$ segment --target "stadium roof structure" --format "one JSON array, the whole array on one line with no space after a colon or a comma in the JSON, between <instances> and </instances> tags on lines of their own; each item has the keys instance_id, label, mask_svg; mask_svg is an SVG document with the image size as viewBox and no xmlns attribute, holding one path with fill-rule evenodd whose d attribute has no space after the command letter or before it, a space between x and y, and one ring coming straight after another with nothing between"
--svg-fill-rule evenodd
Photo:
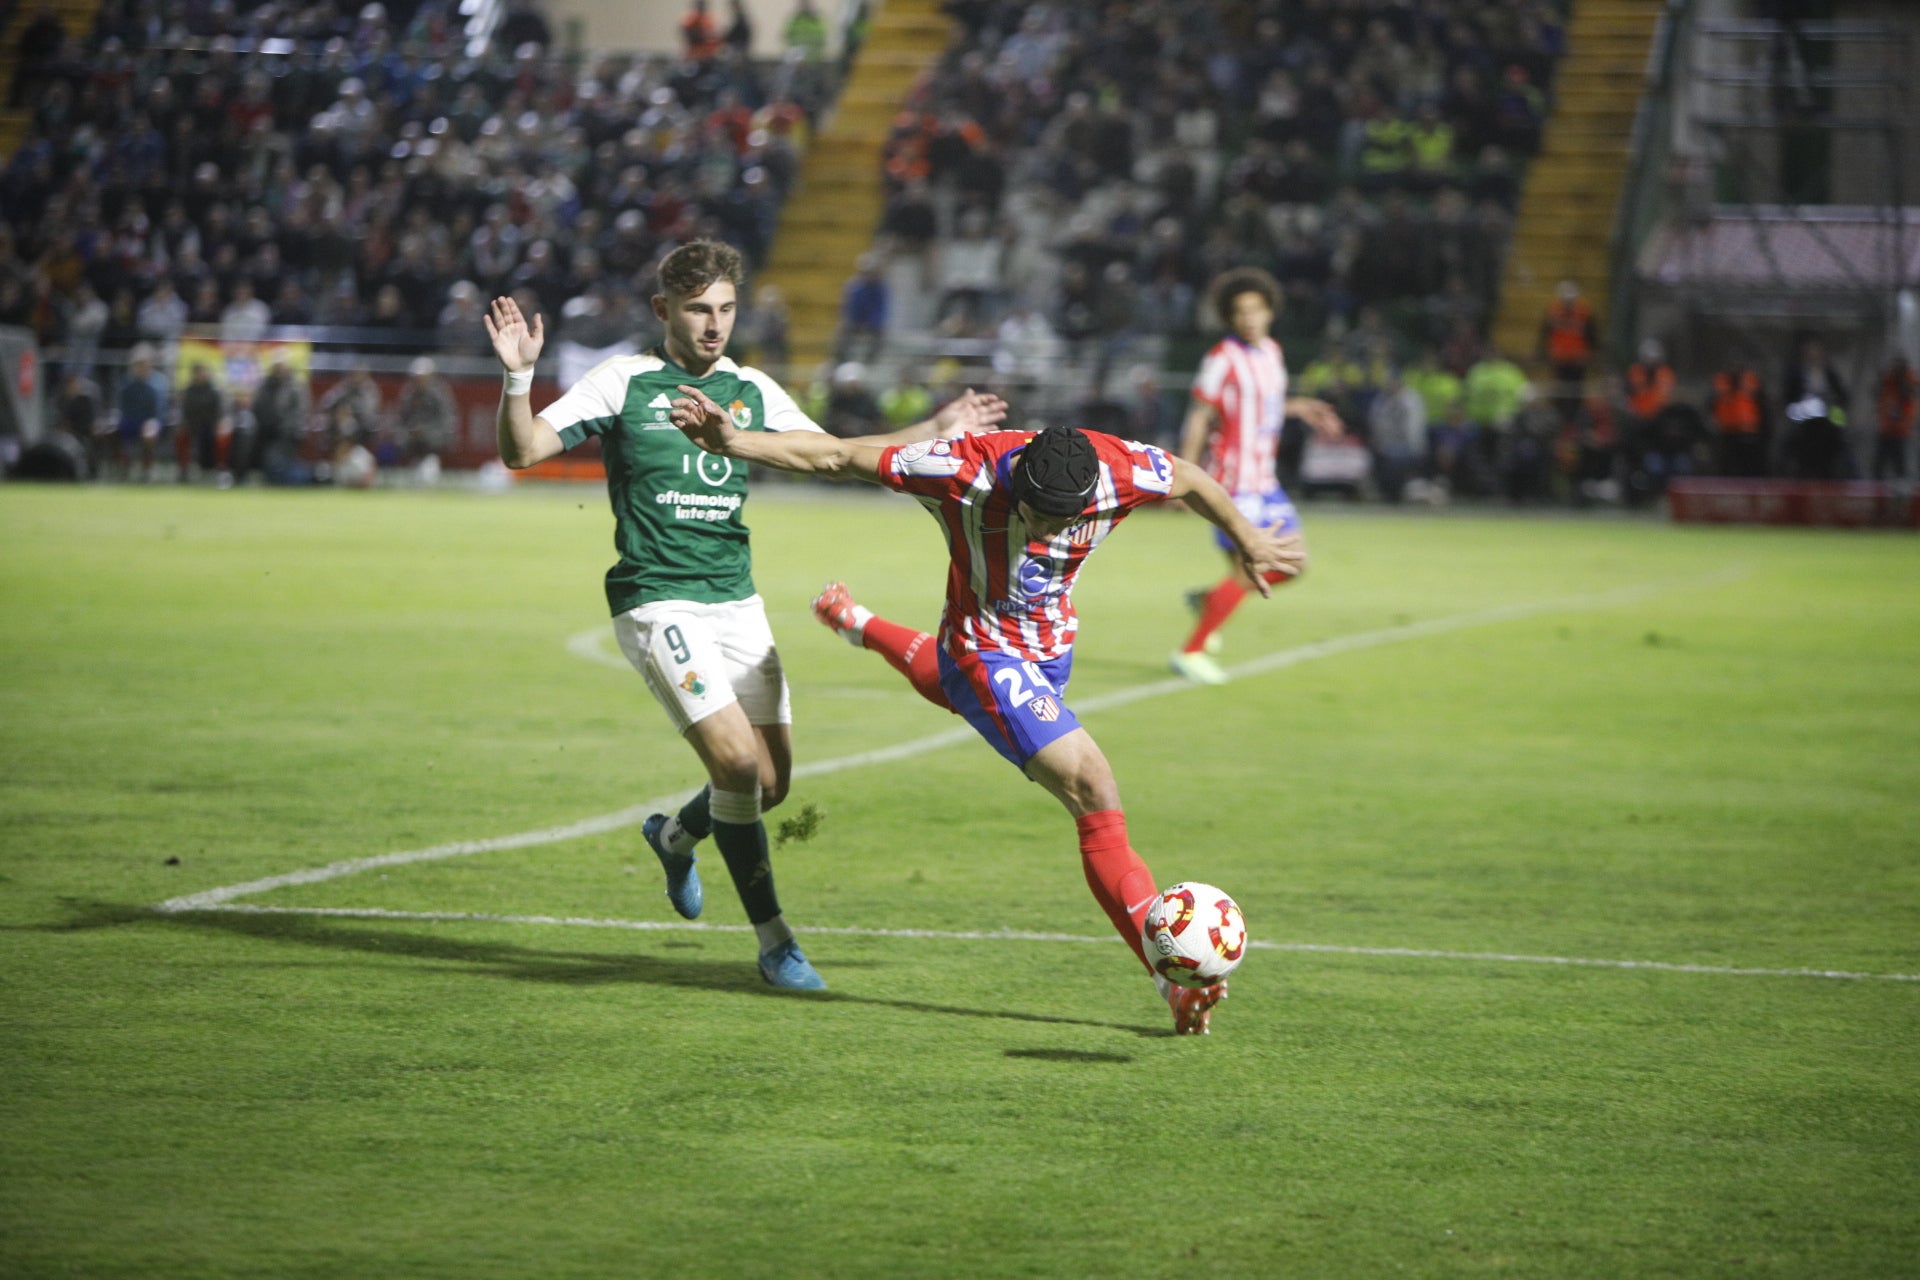
<instances>
[{"instance_id":1,"label":"stadium roof structure","mask_svg":"<svg viewBox=\"0 0 1920 1280\"><path fill-rule=\"evenodd\" d=\"M1689 294L1697 301L1715 295L1769 295L1778 305L1797 301L1795 311L1808 302L1828 310L1845 294L1879 302L1920 282L1920 207L1867 206L1720 207L1710 219L1695 223L1666 225L1647 238L1638 258L1637 273L1645 288Z\"/></svg>"}]
</instances>

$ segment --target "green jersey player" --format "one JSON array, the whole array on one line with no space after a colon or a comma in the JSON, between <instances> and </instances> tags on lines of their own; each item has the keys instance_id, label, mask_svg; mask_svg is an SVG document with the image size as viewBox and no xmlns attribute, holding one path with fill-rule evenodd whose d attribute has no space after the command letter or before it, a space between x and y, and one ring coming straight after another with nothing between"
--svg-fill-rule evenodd
<instances>
[{"instance_id":1,"label":"green jersey player","mask_svg":"<svg viewBox=\"0 0 1920 1280\"><path fill-rule=\"evenodd\" d=\"M496 425L501 458L512 469L531 467L592 436L601 440L619 560L606 574L606 594L620 648L700 759L710 782L675 815L650 816L642 831L667 873L668 896L679 915L697 917L704 899L693 850L711 833L759 938L761 974L775 986L813 990L826 985L796 945L775 894L762 815L787 795L792 769L788 688L763 606L752 582L748 527L741 517L748 489L744 466L699 451L669 419L680 385L696 385L744 431L821 431L771 377L726 358L743 268L737 251L721 243L695 240L662 260L652 308L666 330L660 347L601 363L536 416L527 395L545 336L539 314L528 324L512 298L496 298L483 320L506 374ZM875 442L905 443L989 427L1006 415L999 398L969 392L930 418Z\"/></svg>"}]
</instances>

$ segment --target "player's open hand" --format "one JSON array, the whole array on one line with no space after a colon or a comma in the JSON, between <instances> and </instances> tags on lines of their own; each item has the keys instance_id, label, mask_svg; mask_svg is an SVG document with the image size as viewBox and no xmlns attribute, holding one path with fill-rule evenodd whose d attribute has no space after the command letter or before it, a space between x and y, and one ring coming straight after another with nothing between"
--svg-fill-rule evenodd
<instances>
[{"instance_id":1,"label":"player's open hand","mask_svg":"<svg viewBox=\"0 0 1920 1280\"><path fill-rule=\"evenodd\" d=\"M1255 589L1264 597L1271 597L1272 589L1264 575L1278 571L1293 577L1304 570L1307 558L1305 540L1297 532L1277 536L1269 529L1257 528L1240 550L1240 559Z\"/></svg>"},{"instance_id":2,"label":"player's open hand","mask_svg":"<svg viewBox=\"0 0 1920 1280\"><path fill-rule=\"evenodd\" d=\"M1325 400L1305 397L1289 397L1285 410L1291 415L1298 417L1322 440L1333 441L1341 439L1346 434L1344 424L1333 406Z\"/></svg>"},{"instance_id":3,"label":"player's open hand","mask_svg":"<svg viewBox=\"0 0 1920 1280\"><path fill-rule=\"evenodd\" d=\"M977 392L970 388L932 416L939 439L952 439L976 432L987 430L1004 421L1008 413L1008 406L1002 398L994 394Z\"/></svg>"},{"instance_id":4,"label":"player's open hand","mask_svg":"<svg viewBox=\"0 0 1920 1280\"><path fill-rule=\"evenodd\" d=\"M694 443L705 451L725 455L728 451L728 442L738 432L728 412L695 386L679 385L681 397L673 401L670 410L670 421Z\"/></svg>"},{"instance_id":5,"label":"player's open hand","mask_svg":"<svg viewBox=\"0 0 1920 1280\"><path fill-rule=\"evenodd\" d=\"M489 312L483 314L483 321L496 354L507 372L532 371L544 345L543 319L537 311L530 327L516 302L510 297L499 297L493 300Z\"/></svg>"}]
</instances>

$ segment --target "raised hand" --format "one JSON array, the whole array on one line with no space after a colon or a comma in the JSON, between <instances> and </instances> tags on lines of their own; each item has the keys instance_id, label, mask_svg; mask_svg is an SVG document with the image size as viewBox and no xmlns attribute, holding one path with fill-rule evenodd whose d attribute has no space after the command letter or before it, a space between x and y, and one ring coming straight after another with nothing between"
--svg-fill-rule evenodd
<instances>
[{"instance_id":1,"label":"raised hand","mask_svg":"<svg viewBox=\"0 0 1920 1280\"><path fill-rule=\"evenodd\" d=\"M497 356L506 372L515 373L533 370L544 344L543 318L537 312L530 328L512 297L499 297L493 300L489 312L483 314L483 321Z\"/></svg>"},{"instance_id":2,"label":"raised hand","mask_svg":"<svg viewBox=\"0 0 1920 1280\"><path fill-rule=\"evenodd\" d=\"M993 393L979 393L970 388L933 415L938 437L947 440L989 429L1007 418L1008 407L1005 401Z\"/></svg>"},{"instance_id":3,"label":"raised hand","mask_svg":"<svg viewBox=\"0 0 1920 1280\"><path fill-rule=\"evenodd\" d=\"M1253 536L1239 549L1241 562L1256 590L1264 597L1271 597L1271 587L1263 575L1276 571L1293 575L1303 571L1307 558L1304 540L1297 532L1278 537L1270 529L1256 528Z\"/></svg>"},{"instance_id":4,"label":"raised hand","mask_svg":"<svg viewBox=\"0 0 1920 1280\"><path fill-rule=\"evenodd\" d=\"M737 431L728 412L696 387L682 385L677 388L683 395L671 403L670 421L694 443L707 452L726 454L728 441Z\"/></svg>"}]
</instances>

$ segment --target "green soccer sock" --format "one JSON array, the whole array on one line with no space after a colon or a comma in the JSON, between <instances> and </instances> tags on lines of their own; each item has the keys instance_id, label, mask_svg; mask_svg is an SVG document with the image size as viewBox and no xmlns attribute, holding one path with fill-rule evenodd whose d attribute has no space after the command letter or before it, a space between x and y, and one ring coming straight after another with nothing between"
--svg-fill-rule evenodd
<instances>
[{"instance_id":1,"label":"green soccer sock","mask_svg":"<svg viewBox=\"0 0 1920 1280\"><path fill-rule=\"evenodd\" d=\"M715 842L725 861L749 921L757 925L770 921L781 914L768 853L768 842L764 823L758 820L746 825L717 820L712 825Z\"/></svg>"},{"instance_id":2,"label":"green soccer sock","mask_svg":"<svg viewBox=\"0 0 1920 1280\"><path fill-rule=\"evenodd\" d=\"M706 838L712 832L713 824L710 811L711 785L704 787L679 810L677 819L682 829L696 841Z\"/></svg>"}]
</instances>

